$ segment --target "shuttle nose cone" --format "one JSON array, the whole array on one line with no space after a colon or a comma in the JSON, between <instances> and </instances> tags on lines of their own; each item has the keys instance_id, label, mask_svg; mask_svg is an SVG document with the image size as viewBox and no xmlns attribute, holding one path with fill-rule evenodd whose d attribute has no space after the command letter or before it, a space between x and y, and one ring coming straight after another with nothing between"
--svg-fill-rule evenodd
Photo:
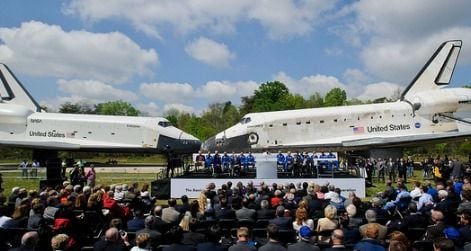
<instances>
[{"instance_id":1,"label":"shuttle nose cone","mask_svg":"<svg viewBox=\"0 0 471 251\"><path fill-rule=\"evenodd\" d=\"M201 141L195 137L189 134L185 133L181 133L180 137L176 138L173 138L161 135L159 138L157 149L160 151L164 152L168 151L179 154L189 154L199 152L201 145Z\"/></svg>"},{"instance_id":2,"label":"shuttle nose cone","mask_svg":"<svg viewBox=\"0 0 471 251\"><path fill-rule=\"evenodd\" d=\"M217 149L216 148L215 136L208 138L202 145L201 148L204 151L208 151L213 152Z\"/></svg>"}]
</instances>

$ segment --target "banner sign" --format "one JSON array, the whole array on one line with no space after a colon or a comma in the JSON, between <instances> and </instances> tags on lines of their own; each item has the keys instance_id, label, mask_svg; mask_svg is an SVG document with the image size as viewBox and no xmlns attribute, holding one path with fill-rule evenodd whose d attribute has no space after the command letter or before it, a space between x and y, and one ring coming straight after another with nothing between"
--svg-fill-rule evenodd
<instances>
[{"instance_id":1,"label":"banner sign","mask_svg":"<svg viewBox=\"0 0 471 251\"><path fill-rule=\"evenodd\" d=\"M221 186L221 185L231 181L234 187L239 181L246 185L250 181L252 181L255 187L259 187L262 181L270 187L273 183L281 184L292 183L296 185L298 183L309 182L307 183L313 182L319 185L324 185L331 184L341 189L341 196L348 197L348 192L355 192L358 197L363 198L365 197L365 179L361 178L334 178L336 179L328 178L303 178L281 179L233 179L231 178L227 179L221 178L215 179L183 178L171 178L171 198L179 198L183 195L186 195L190 198L198 198L202 190L211 182L215 184L218 190Z\"/></svg>"}]
</instances>

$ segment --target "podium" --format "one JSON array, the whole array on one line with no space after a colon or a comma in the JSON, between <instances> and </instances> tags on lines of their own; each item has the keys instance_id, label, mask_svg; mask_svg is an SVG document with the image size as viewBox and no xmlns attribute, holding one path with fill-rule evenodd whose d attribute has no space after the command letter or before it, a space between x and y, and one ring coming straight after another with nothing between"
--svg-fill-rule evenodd
<instances>
[{"instance_id":1,"label":"podium","mask_svg":"<svg viewBox=\"0 0 471 251\"><path fill-rule=\"evenodd\" d=\"M258 159L256 165L256 178L259 179L277 179L277 165L276 161L270 160Z\"/></svg>"}]
</instances>

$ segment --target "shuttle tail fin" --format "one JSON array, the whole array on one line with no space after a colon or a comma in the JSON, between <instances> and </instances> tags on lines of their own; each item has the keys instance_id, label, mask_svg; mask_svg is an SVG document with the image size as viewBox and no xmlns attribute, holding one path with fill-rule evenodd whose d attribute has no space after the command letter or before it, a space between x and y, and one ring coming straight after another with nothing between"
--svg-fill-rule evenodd
<instances>
[{"instance_id":1,"label":"shuttle tail fin","mask_svg":"<svg viewBox=\"0 0 471 251\"><path fill-rule=\"evenodd\" d=\"M15 76L5 64L0 63L0 96L1 102L15 104L25 106L36 112L42 111L39 105L32 97L24 87L18 80Z\"/></svg>"},{"instance_id":2,"label":"shuttle tail fin","mask_svg":"<svg viewBox=\"0 0 471 251\"><path fill-rule=\"evenodd\" d=\"M401 100L409 100L410 97L416 93L426 90L437 89L445 87L449 84L461 49L462 41L460 40L445 41L436 51L409 85L403 92L401 95Z\"/></svg>"}]
</instances>

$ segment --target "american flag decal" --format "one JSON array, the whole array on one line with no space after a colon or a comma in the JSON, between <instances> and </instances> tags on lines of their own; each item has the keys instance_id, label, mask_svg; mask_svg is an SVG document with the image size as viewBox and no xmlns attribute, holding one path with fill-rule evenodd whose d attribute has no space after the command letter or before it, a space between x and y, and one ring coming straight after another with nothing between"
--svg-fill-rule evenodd
<instances>
[{"instance_id":1,"label":"american flag decal","mask_svg":"<svg viewBox=\"0 0 471 251\"><path fill-rule=\"evenodd\" d=\"M354 127L353 130L354 134L363 134L364 132L364 127Z\"/></svg>"}]
</instances>

